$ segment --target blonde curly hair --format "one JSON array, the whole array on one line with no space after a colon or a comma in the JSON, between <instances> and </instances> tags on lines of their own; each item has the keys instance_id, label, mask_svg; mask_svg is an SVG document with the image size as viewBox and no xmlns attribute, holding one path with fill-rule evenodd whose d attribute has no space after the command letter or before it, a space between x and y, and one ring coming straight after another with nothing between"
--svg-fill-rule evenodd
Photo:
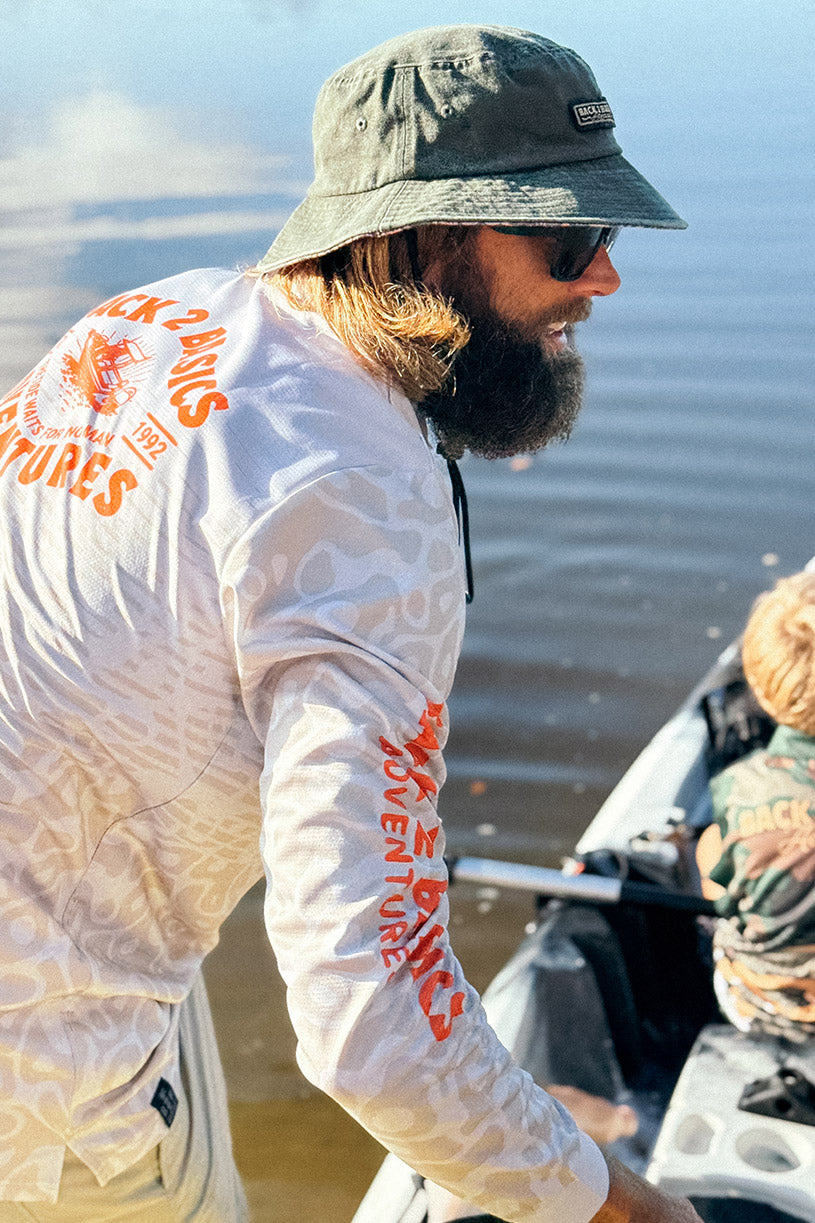
<instances>
[{"instance_id":1,"label":"blonde curly hair","mask_svg":"<svg viewBox=\"0 0 815 1223\"><path fill-rule=\"evenodd\" d=\"M319 313L365 369L399 387L408 398L418 403L429 394L440 389L449 376L455 355L471 338L468 324L449 299L425 286L415 275L407 232L364 237L332 253L259 276L263 282L279 288L295 308ZM419 266L426 269L439 261L469 259L471 227L434 225L414 230Z\"/></svg>"},{"instance_id":2,"label":"blonde curly hair","mask_svg":"<svg viewBox=\"0 0 815 1223\"><path fill-rule=\"evenodd\" d=\"M789 726L808 735L815 735L815 572L801 572L779 580L773 589L758 598L749 617L742 642L742 658L745 676L759 703L778 723Z\"/></svg>"}]
</instances>

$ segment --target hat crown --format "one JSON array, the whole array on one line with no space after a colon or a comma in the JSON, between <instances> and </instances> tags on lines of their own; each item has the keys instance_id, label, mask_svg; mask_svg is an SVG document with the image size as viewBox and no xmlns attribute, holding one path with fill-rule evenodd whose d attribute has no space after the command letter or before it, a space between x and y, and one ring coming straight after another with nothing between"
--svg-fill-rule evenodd
<instances>
[{"instance_id":1,"label":"hat crown","mask_svg":"<svg viewBox=\"0 0 815 1223\"><path fill-rule=\"evenodd\" d=\"M377 189L389 183L510 174L613 155L621 151L612 134L613 117L588 66L576 53L531 32L498 27L462 26L435 27L392 39L332 74L319 93L313 121L315 179L309 194L320 196L346 195Z\"/></svg>"},{"instance_id":2,"label":"hat crown","mask_svg":"<svg viewBox=\"0 0 815 1223\"><path fill-rule=\"evenodd\" d=\"M460 25L432 27L392 39L335 72L321 89L314 115L315 179L302 203L296 208L257 267L270 272L330 252L358 239L424 225L551 224L685 228L685 223L652 185L624 159L613 135L614 118L587 64L573 51L528 31L496 26Z\"/></svg>"}]
</instances>

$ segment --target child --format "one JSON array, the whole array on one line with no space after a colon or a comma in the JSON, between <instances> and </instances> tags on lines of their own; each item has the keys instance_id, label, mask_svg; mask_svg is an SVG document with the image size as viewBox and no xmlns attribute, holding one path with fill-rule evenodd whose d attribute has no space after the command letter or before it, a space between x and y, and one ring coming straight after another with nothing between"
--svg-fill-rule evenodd
<instances>
[{"instance_id":1,"label":"child","mask_svg":"<svg viewBox=\"0 0 815 1223\"><path fill-rule=\"evenodd\" d=\"M803 1042L815 1033L815 637L815 573L801 572L778 582L774 590L758 598L747 624L741 649L745 677L762 708L779 724L768 745L731 765L711 781L715 822L701 836L697 852L705 896L714 901L719 915L714 936L714 985L722 1012L741 1031L764 1032Z\"/></svg>"}]
</instances>

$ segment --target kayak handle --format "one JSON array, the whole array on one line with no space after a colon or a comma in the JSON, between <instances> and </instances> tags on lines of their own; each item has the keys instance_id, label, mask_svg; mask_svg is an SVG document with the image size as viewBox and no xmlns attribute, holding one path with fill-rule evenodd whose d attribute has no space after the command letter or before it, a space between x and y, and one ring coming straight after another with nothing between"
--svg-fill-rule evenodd
<instances>
[{"instance_id":1,"label":"kayak handle","mask_svg":"<svg viewBox=\"0 0 815 1223\"><path fill-rule=\"evenodd\" d=\"M715 915L714 905L701 897L674 892L659 885L591 874L566 875L556 869L460 855L447 860L450 882L465 882L508 889L529 891L541 896L576 900L588 903L615 905L625 903L687 911L699 915Z\"/></svg>"}]
</instances>

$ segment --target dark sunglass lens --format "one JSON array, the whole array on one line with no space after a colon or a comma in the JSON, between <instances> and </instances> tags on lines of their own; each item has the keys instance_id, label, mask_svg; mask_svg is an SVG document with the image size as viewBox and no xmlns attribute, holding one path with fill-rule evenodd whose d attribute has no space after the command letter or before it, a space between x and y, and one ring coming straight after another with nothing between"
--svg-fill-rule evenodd
<instances>
[{"instance_id":1,"label":"dark sunglass lens","mask_svg":"<svg viewBox=\"0 0 815 1223\"><path fill-rule=\"evenodd\" d=\"M579 279L588 269L601 246L610 249L619 232L619 227L604 227L574 226L564 230L563 235L559 240L559 247L552 264L551 273L554 278L563 281L571 281Z\"/></svg>"},{"instance_id":2,"label":"dark sunglass lens","mask_svg":"<svg viewBox=\"0 0 815 1223\"><path fill-rule=\"evenodd\" d=\"M603 231L600 227L573 227L567 230L559 263L563 273L563 280L575 280L582 276L593 260L602 241Z\"/></svg>"},{"instance_id":3,"label":"dark sunglass lens","mask_svg":"<svg viewBox=\"0 0 815 1223\"><path fill-rule=\"evenodd\" d=\"M621 227L609 227L572 225L550 227L504 226L492 226L497 232L526 237L549 238L556 243L550 270L553 278L560 281L567 282L579 279L589 267L601 246L610 251L619 233Z\"/></svg>"}]
</instances>

